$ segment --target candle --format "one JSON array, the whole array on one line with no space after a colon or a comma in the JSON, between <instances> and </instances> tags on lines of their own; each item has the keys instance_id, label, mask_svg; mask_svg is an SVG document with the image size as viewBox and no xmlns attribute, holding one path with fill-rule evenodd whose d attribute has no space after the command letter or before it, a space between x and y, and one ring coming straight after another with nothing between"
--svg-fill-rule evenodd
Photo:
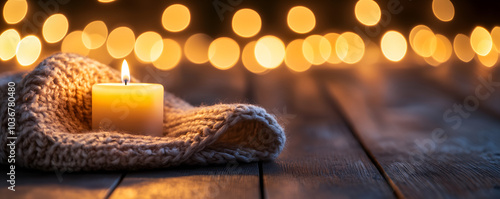
<instances>
[{"instance_id":1,"label":"candle","mask_svg":"<svg viewBox=\"0 0 500 199\"><path fill-rule=\"evenodd\" d=\"M149 135L154 136L161 136L163 124L163 86L159 84L130 83L131 78L126 60L124 60L122 66L122 83L103 83L92 85L92 127L94 130L117 131L121 131L133 134Z\"/></svg>"}]
</instances>

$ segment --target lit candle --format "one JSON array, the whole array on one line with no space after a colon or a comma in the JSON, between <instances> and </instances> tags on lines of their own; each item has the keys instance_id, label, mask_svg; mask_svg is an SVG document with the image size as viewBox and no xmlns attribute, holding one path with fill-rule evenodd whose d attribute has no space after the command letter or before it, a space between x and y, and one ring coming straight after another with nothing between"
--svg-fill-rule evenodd
<instances>
[{"instance_id":1,"label":"lit candle","mask_svg":"<svg viewBox=\"0 0 500 199\"><path fill-rule=\"evenodd\" d=\"M164 90L163 86L159 84L131 83L130 75L127 62L124 60L122 66L122 83L102 83L93 85L92 90L92 127L94 130L119 131L123 131L128 133L145 135L158 136L162 136L163 112L163 95Z\"/></svg>"}]
</instances>

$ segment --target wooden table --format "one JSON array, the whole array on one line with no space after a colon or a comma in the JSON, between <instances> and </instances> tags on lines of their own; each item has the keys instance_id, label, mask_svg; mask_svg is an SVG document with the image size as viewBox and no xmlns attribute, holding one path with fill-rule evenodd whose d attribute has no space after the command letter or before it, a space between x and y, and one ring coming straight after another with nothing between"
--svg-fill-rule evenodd
<instances>
[{"instance_id":1,"label":"wooden table","mask_svg":"<svg viewBox=\"0 0 500 199\"><path fill-rule=\"evenodd\" d=\"M368 67L357 67L346 69L335 69L319 66L303 73L294 73L282 66L263 75L249 74L240 64L227 71L219 71L208 65L185 65L164 73L148 65L138 76L147 81L163 83L167 90L194 104L232 103L237 102L258 104L277 116L287 132L287 145L276 161L202 167L182 167L129 172L59 173L22 169L16 169L16 192L7 191L6 183L1 184L0 195L4 198L277 198L500 198L500 86L494 85L487 88L483 84L491 77L493 81L500 81L500 74L495 70L456 62L439 68L415 65L405 68L381 64ZM7 173L7 167L2 165L2 173ZM481 91L478 96L476 90L482 85ZM5 182L6 175L2 175L2 181Z\"/></svg>"}]
</instances>

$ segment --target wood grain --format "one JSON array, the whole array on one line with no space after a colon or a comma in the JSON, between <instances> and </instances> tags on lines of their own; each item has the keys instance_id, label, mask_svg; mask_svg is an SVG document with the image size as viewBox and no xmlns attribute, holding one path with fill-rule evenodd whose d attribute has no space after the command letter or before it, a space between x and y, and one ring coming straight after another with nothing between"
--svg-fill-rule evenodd
<instances>
[{"instance_id":1,"label":"wood grain","mask_svg":"<svg viewBox=\"0 0 500 199\"><path fill-rule=\"evenodd\" d=\"M263 76L255 76L254 85L256 102L278 117L279 122L284 125L287 135L287 144L281 155L273 162L267 162L263 164L263 175L264 190L266 198L394 198L392 191L384 179L377 170L358 143L333 110L329 108L325 101L319 94L314 81L307 73L294 75L289 72L277 70Z\"/></svg>"},{"instance_id":2,"label":"wood grain","mask_svg":"<svg viewBox=\"0 0 500 199\"><path fill-rule=\"evenodd\" d=\"M325 90L330 93L330 100L339 105L354 128L360 139L382 168L393 184L395 189L407 198L500 198L500 193L500 124L496 119L478 109L466 112L468 117L460 117L457 112L447 116L443 115L456 104L466 106L462 102L436 89L425 81L421 76L422 72L409 70L385 70L378 68L368 72L348 71L341 73L318 72L316 77L325 83ZM448 117L457 116L452 120Z\"/></svg>"},{"instance_id":3,"label":"wood grain","mask_svg":"<svg viewBox=\"0 0 500 199\"><path fill-rule=\"evenodd\" d=\"M119 172L94 172L90 173L86 172L72 173L48 172L43 172L35 170L20 168L16 168L15 180L16 180L15 192L8 190L6 181L7 179L8 165L1 165L2 181L0 188L0 194L2 198L7 198L11 199L20 198L104 198L109 191L119 180L122 174Z\"/></svg>"}]
</instances>

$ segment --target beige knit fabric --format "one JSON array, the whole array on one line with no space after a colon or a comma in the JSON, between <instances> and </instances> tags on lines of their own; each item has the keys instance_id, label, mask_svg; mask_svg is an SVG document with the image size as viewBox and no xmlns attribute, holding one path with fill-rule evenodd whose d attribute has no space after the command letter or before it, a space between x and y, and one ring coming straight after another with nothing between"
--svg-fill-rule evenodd
<instances>
[{"instance_id":1,"label":"beige knit fabric","mask_svg":"<svg viewBox=\"0 0 500 199\"><path fill-rule=\"evenodd\" d=\"M29 73L8 75L0 77L0 120L2 124L0 142L0 162L6 163L8 154L7 143L7 104L7 83L13 80L16 84L16 129L17 135L16 164L25 167L47 170L70 171L93 170L129 170L170 167L176 165L194 165L221 164L234 161L243 162L275 159L284 147L285 133L274 117L261 108L253 105L241 104L221 104L210 106L195 107L165 91L163 138L128 134L117 132L91 131L91 88L93 84L104 82L120 82L120 72L91 59L77 55L60 53L47 58Z\"/></svg>"}]
</instances>

